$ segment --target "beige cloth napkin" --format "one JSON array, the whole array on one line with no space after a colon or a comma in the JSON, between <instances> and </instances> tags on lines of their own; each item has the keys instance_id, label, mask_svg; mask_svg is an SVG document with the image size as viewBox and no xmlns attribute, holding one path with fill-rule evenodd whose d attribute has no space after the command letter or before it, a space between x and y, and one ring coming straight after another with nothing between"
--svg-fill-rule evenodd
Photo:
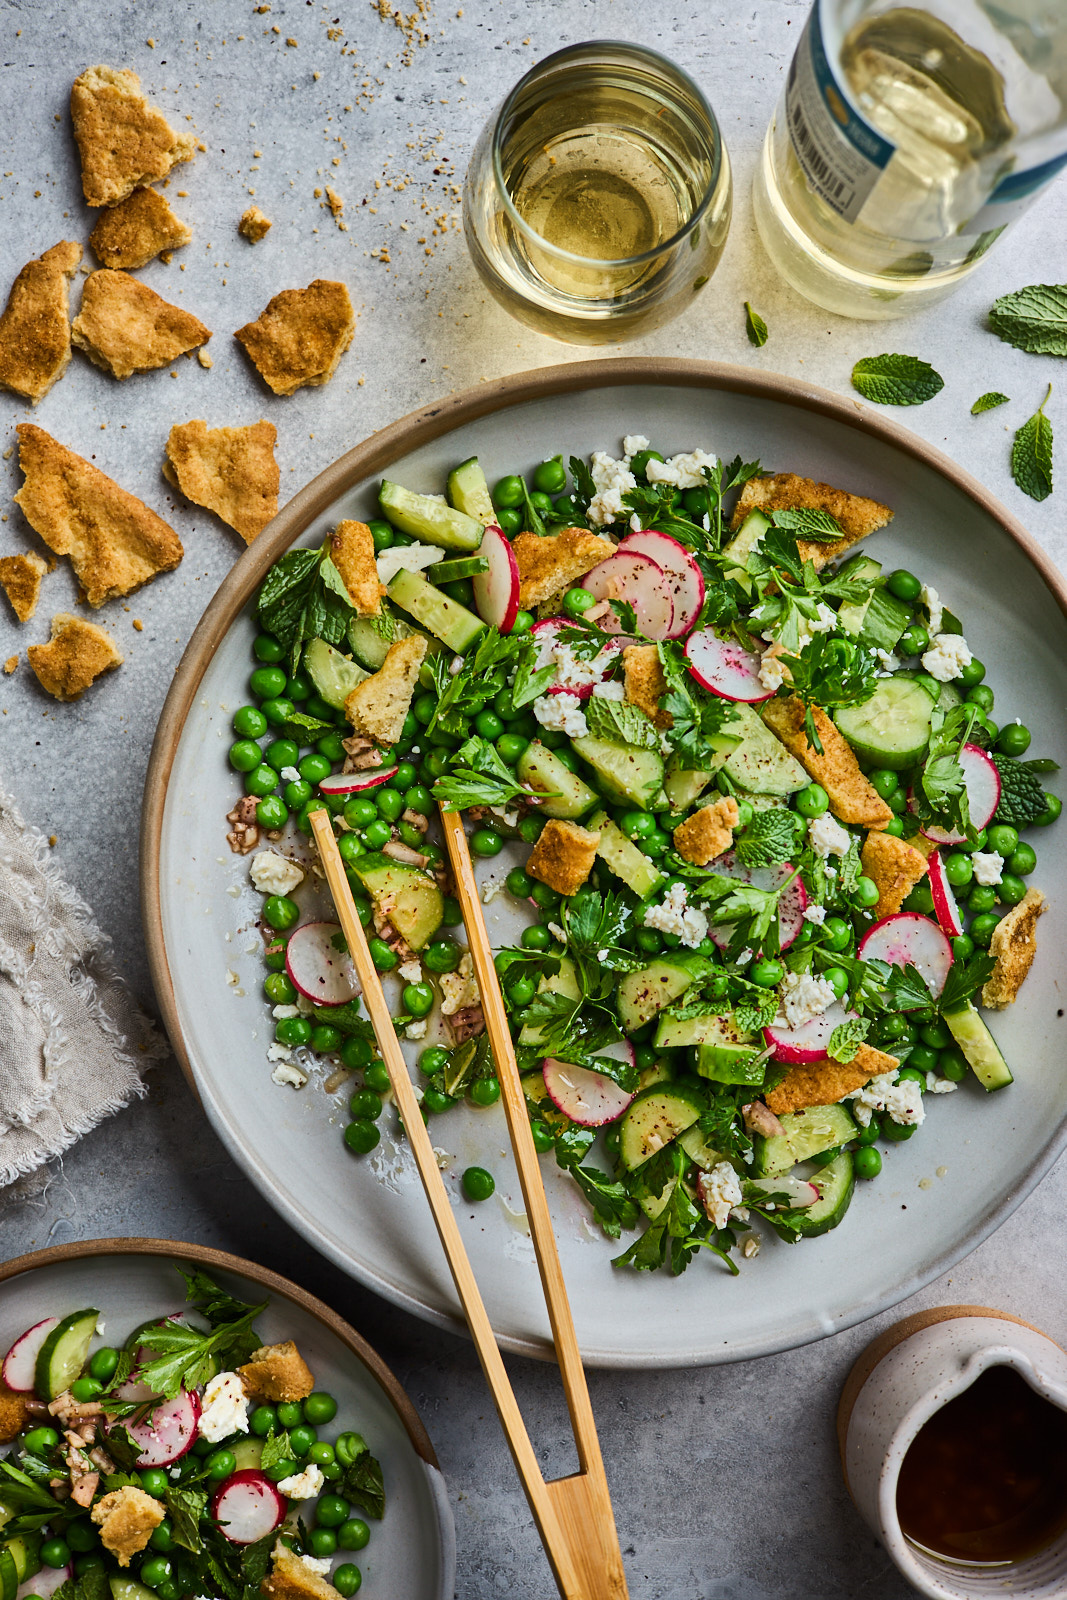
<instances>
[{"instance_id":1,"label":"beige cloth napkin","mask_svg":"<svg viewBox=\"0 0 1067 1600\"><path fill-rule=\"evenodd\" d=\"M166 1046L158 1030L133 999L111 962L108 939L95 924L90 909L50 864L48 842L24 823L13 801L0 789L0 1186L10 1184L57 1156L105 1118L145 1093L142 1072L166 1057Z\"/></svg>"}]
</instances>

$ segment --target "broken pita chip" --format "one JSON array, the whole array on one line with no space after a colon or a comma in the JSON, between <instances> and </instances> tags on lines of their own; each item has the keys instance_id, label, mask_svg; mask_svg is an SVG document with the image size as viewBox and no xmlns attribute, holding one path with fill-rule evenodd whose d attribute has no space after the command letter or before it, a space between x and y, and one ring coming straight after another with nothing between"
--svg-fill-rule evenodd
<instances>
[{"instance_id":1,"label":"broken pita chip","mask_svg":"<svg viewBox=\"0 0 1067 1600\"><path fill-rule=\"evenodd\" d=\"M791 1067L785 1078L763 1097L768 1108L776 1115L802 1110L809 1106L837 1103L854 1090L862 1087L874 1076L890 1073L900 1065L898 1059L861 1042L851 1063L839 1063L831 1057Z\"/></svg>"},{"instance_id":2,"label":"broken pita chip","mask_svg":"<svg viewBox=\"0 0 1067 1600\"><path fill-rule=\"evenodd\" d=\"M657 645L627 646L623 651L625 698L651 718L659 729L670 728L673 724L672 714L661 707L660 702L669 687L659 656Z\"/></svg>"},{"instance_id":3,"label":"broken pita chip","mask_svg":"<svg viewBox=\"0 0 1067 1600\"><path fill-rule=\"evenodd\" d=\"M279 469L273 453L277 436L275 425L265 420L246 426L209 429L205 420L199 419L171 427L163 470L164 476L194 503L213 512L250 544L278 512Z\"/></svg>"},{"instance_id":4,"label":"broken pita chip","mask_svg":"<svg viewBox=\"0 0 1067 1600\"><path fill-rule=\"evenodd\" d=\"M50 569L48 563L34 551L0 558L0 582L20 622L27 622L33 615L37 606L42 579Z\"/></svg>"},{"instance_id":5,"label":"broken pita chip","mask_svg":"<svg viewBox=\"0 0 1067 1600\"><path fill-rule=\"evenodd\" d=\"M520 605L529 610L567 589L580 577L614 553L615 547L610 540L580 528L563 528L558 533L540 537L528 531L516 536L512 546L520 574Z\"/></svg>"},{"instance_id":6,"label":"broken pita chip","mask_svg":"<svg viewBox=\"0 0 1067 1600\"><path fill-rule=\"evenodd\" d=\"M347 519L340 522L329 537L330 555L345 585L352 603L358 614L366 616L378 614L381 609L381 598L384 588L379 580L372 532L367 524Z\"/></svg>"},{"instance_id":7,"label":"broken pita chip","mask_svg":"<svg viewBox=\"0 0 1067 1600\"><path fill-rule=\"evenodd\" d=\"M399 740L427 647L426 636L415 633L391 643L381 669L354 687L345 701L345 714L357 732L366 735L383 748L393 745Z\"/></svg>"},{"instance_id":8,"label":"broken pita chip","mask_svg":"<svg viewBox=\"0 0 1067 1600\"><path fill-rule=\"evenodd\" d=\"M995 959L995 967L981 990L981 1003L989 1009L1003 1009L1014 1002L1029 972L1036 954L1036 925L1047 904L1044 894L1031 886L1022 900L1001 919L993 933L988 950Z\"/></svg>"},{"instance_id":9,"label":"broken pita chip","mask_svg":"<svg viewBox=\"0 0 1067 1600\"><path fill-rule=\"evenodd\" d=\"M81 161L83 190L86 202L93 207L112 206L125 199L136 188L164 178L176 164L191 160L197 144L192 133L175 133L161 112L144 97L136 72L99 65L80 73L71 89L71 118Z\"/></svg>"},{"instance_id":10,"label":"broken pita chip","mask_svg":"<svg viewBox=\"0 0 1067 1600\"><path fill-rule=\"evenodd\" d=\"M869 832L861 852L861 862L864 874L874 882L879 892L879 897L872 913L877 920L898 912L910 892L928 871L927 857L905 840L883 832Z\"/></svg>"},{"instance_id":11,"label":"broken pita chip","mask_svg":"<svg viewBox=\"0 0 1067 1600\"><path fill-rule=\"evenodd\" d=\"M52 618L50 641L46 644L29 646L26 656L43 689L60 701L70 701L79 697L98 677L122 664L123 658L109 634L98 626L69 613L59 613Z\"/></svg>"},{"instance_id":12,"label":"broken pita chip","mask_svg":"<svg viewBox=\"0 0 1067 1600\"><path fill-rule=\"evenodd\" d=\"M137 188L121 203L102 212L90 236L90 244L103 267L111 269L138 269L162 253L182 247L192 239L192 230L173 213L165 197L153 188Z\"/></svg>"},{"instance_id":13,"label":"broken pita chip","mask_svg":"<svg viewBox=\"0 0 1067 1600\"><path fill-rule=\"evenodd\" d=\"M673 841L676 851L686 860L695 865L704 866L730 849L733 841L733 831L739 824L739 811L737 801L730 795L696 810L673 830Z\"/></svg>"},{"instance_id":14,"label":"broken pita chip","mask_svg":"<svg viewBox=\"0 0 1067 1600\"><path fill-rule=\"evenodd\" d=\"M750 511L758 510L768 514L773 510L794 509L811 509L824 511L834 517L843 530L843 538L832 542L797 539L801 561L811 560L818 571L854 544L886 525L894 515L889 507L869 498L842 491L830 485L789 473L782 473L749 480L739 498L731 520L731 529L737 530Z\"/></svg>"},{"instance_id":15,"label":"broken pita chip","mask_svg":"<svg viewBox=\"0 0 1067 1600\"><path fill-rule=\"evenodd\" d=\"M69 283L82 257L81 245L71 241L61 241L35 260L25 264L13 283L0 323L0 386L37 404L64 373L71 357L71 339L68 312Z\"/></svg>"},{"instance_id":16,"label":"broken pita chip","mask_svg":"<svg viewBox=\"0 0 1067 1600\"><path fill-rule=\"evenodd\" d=\"M18 665L18 655L14 654L5 660L3 664L3 670L6 675L10 675L14 673Z\"/></svg>"},{"instance_id":17,"label":"broken pita chip","mask_svg":"<svg viewBox=\"0 0 1067 1600\"><path fill-rule=\"evenodd\" d=\"M73 342L96 364L116 378L123 379L136 372L157 369L209 340L212 332L192 314L162 298L143 283L123 272L100 268L86 279L79 312L70 329Z\"/></svg>"},{"instance_id":18,"label":"broken pita chip","mask_svg":"<svg viewBox=\"0 0 1067 1600\"><path fill-rule=\"evenodd\" d=\"M26 480L15 499L35 531L56 554L68 555L90 605L97 607L110 598L130 593L162 572L175 568L183 557L183 547L175 531L143 503L91 464L33 424L19 424L20 465Z\"/></svg>"},{"instance_id":19,"label":"broken pita chip","mask_svg":"<svg viewBox=\"0 0 1067 1600\"><path fill-rule=\"evenodd\" d=\"M259 207L253 204L247 208L242 215L238 224L238 231L251 243L259 242L273 226L271 220L263 213Z\"/></svg>"},{"instance_id":20,"label":"broken pita chip","mask_svg":"<svg viewBox=\"0 0 1067 1600\"><path fill-rule=\"evenodd\" d=\"M526 871L559 894L571 897L586 881L595 863L601 836L599 831L589 830L572 821L548 819L526 863Z\"/></svg>"},{"instance_id":21,"label":"broken pita chip","mask_svg":"<svg viewBox=\"0 0 1067 1600\"><path fill-rule=\"evenodd\" d=\"M812 707L813 718L823 749L822 755L809 743L805 725L805 706L796 695L767 701L762 710L763 721L806 770L811 778L826 790L833 815L843 822L880 829L892 819L892 810L879 796L861 770L856 755L836 726L819 706Z\"/></svg>"},{"instance_id":22,"label":"broken pita chip","mask_svg":"<svg viewBox=\"0 0 1067 1600\"><path fill-rule=\"evenodd\" d=\"M317 278L306 289L283 291L272 298L258 319L237 330L234 334L269 387L278 395L290 395L302 386L319 386L328 382L352 340L355 328L355 315L345 283Z\"/></svg>"}]
</instances>

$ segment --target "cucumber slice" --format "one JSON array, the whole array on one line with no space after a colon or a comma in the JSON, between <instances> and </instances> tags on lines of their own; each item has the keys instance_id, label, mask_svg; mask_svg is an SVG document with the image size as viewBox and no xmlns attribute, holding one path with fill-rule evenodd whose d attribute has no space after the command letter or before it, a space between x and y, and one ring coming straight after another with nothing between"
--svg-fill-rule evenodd
<instances>
[{"instance_id":1,"label":"cucumber slice","mask_svg":"<svg viewBox=\"0 0 1067 1600\"><path fill-rule=\"evenodd\" d=\"M516 772L521 782L534 792L541 794L552 794L553 798L545 800L540 808L546 816L559 819L572 819L582 816L599 798L595 791L572 771L547 747L535 740L529 744L517 763Z\"/></svg>"},{"instance_id":2,"label":"cucumber slice","mask_svg":"<svg viewBox=\"0 0 1067 1600\"><path fill-rule=\"evenodd\" d=\"M910 608L888 592L884 585L878 585L864 601L843 604L838 610L838 622L842 629L870 648L890 651L894 649L910 620ZM880 563L862 554L846 562L839 570L838 576L859 579L879 579L882 569Z\"/></svg>"},{"instance_id":3,"label":"cucumber slice","mask_svg":"<svg viewBox=\"0 0 1067 1600\"><path fill-rule=\"evenodd\" d=\"M597 851L598 858L642 900L648 899L664 881L664 875L649 857L617 827L605 811L598 811L589 820L587 825L591 831L599 831L601 836Z\"/></svg>"},{"instance_id":4,"label":"cucumber slice","mask_svg":"<svg viewBox=\"0 0 1067 1600\"><path fill-rule=\"evenodd\" d=\"M978 1013L972 1002L968 1001L962 1009L944 1013L944 1020L978 1080L988 1092L1005 1087L1013 1082L1013 1075L985 1023Z\"/></svg>"},{"instance_id":5,"label":"cucumber slice","mask_svg":"<svg viewBox=\"0 0 1067 1600\"><path fill-rule=\"evenodd\" d=\"M538 993L548 991L562 994L569 999L577 1001L581 996L574 964L567 957L561 959L559 971L555 974L542 976L538 983ZM520 1046L535 1047L540 1044L543 1034L543 1029L534 1025L524 1024L520 1033L519 1042ZM542 1088L547 1097L542 1078Z\"/></svg>"},{"instance_id":6,"label":"cucumber slice","mask_svg":"<svg viewBox=\"0 0 1067 1600\"><path fill-rule=\"evenodd\" d=\"M323 639L316 637L307 645L304 656L304 666L318 694L326 703L339 710L343 710L347 697L357 685L370 675L367 670L348 659Z\"/></svg>"},{"instance_id":7,"label":"cucumber slice","mask_svg":"<svg viewBox=\"0 0 1067 1600\"><path fill-rule=\"evenodd\" d=\"M925 753L929 740L933 703L925 687L910 676L902 675L880 680L872 697L860 705L840 708L833 716L839 730L861 759L876 767L902 771L916 765Z\"/></svg>"},{"instance_id":8,"label":"cucumber slice","mask_svg":"<svg viewBox=\"0 0 1067 1600\"><path fill-rule=\"evenodd\" d=\"M113 1600L153 1600L154 1592L133 1578L120 1573L108 1573L108 1580Z\"/></svg>"},{"instance_id":9,"label":"cucumber slice","mask_svg":"<svg viewBox=\"0 0 1067 1600\"><path fill-rule=\"evenodd\" d=\"M667 1059L661 1057L649 1067L640 1071L638 1082L639 1089L645 1089L659 1084L673 1081L675 1073Z\"/></svg>"},{"instance_id":10,"label":"cucumber slice","mask_svg":"<svg viewBox=\"0 0 1067 1600\"><path fill-rule=\"evenodd\" d=\"M696 1071L700 1076L712 1081L727 1084L740 1084L758 1088L763 1085L766 1071L766 1055L752 1035L741 1033L730 1016L718 1016L715 1020L719 1025L709 1039L697 1046L696 1057Z\"/></svg>"},{"instance_id":11,"label":"cucumber slice","mask_svg":"<svg viewBox=\"0 0 1067 1600\"><path fill-rule=\"evenodd\" d=\"M488 570L490 562L484 557L475 555L456 558L437 563L425 569L426 578L436 585L466 579Z\"/></svg>"},{"instance_id":12,"label":"cucumber slice","mask_svg":"<svg viewBox=\"0 0 1067 1600\"><path fill-rule=\"evenodd\" d=\"M789 1171L795 1163L841 1145L857 1136L858 1130L854 1119L841 1103L822 1106L813 1106L799 1112L783 1114L779 1119L784 1130L783 1134L770 1137L754 1136L753 1176L774 1177Z\"/></svg>"},{"instance_id":13,"label":"cucumber slice","mask_svg":"<svg viewBox=\"0 0 1067 1600\"><path fill-rule=\"evenodd\" d=\"M478 549L485 527L480 521L438 499L416 493L388 480L383 480L379 494L381 510L392 525L422 541L449 549L471 552Z\"/></svg>"},{"instance_id":14,"label":"cucumber slice","mask_svg":"<svg viewBox=\"0 0 1067 1600\"><path fill-rule=\"evenodd\" d=\"M349 620L347 632L349 645L358 663L372 673L378 671L384 663L390 644L417 631L408 623L396 615L388 605L383 603L380 613L373 618L354 616Z\"/></svg>"},{"instance_id":15,"label":"cucumber slice","mask_svg":"<svg viewBox=\"0 0 1067 1600\"><path fill-rule=\"evenodd\" d=\"M452 505L467 516L476 520L483 525L496 521L496 515L485 475L476 457L472 457L452 469L447 478L447 492Z\"/></svg>"},{"instance_id":16,"label":"cucumber slice","mask_svg":"<svg viewBox=\"0 0 1067 1600\"><path fill-rule=\"evenodd\" d=\"M680 1180L686 1164L684 1154L676 1148L671 1152L673 1163L673 1171L667 1176L659 1195L653 1192L647 1181L639 1178L633 1183L631 1191L632 1195L649 1221L654 1222L665 1211Z\"/></svg>"},{"instance_id":17,"label":"cucumber slice","mask_svg":"<svg viewBox=\"0 0 1067 1600\"><path fill-rule=\"evenodd\" d=\"M238 1440L228 1447L235 1457L235 1471L260 1469L264 1443L263 1439L253 1436L238 1439Z\"/></svg>"},{"instance_id":18,"label":"cucumber slice","mask_svg":"<svg viewBox=\"0 0 1067 1600\"><path fill-rule=\"evenodd\" d=\"M63 1317L46 1339L38 1354L35 1369L35 1391L41 1399L50 1401L68 1389L84 1368L99 1314L96 1309L88 1309Z\"/></svg>"},{"instance_id":19,"label":"cucumber slice","mask_svg":"<svg viewBox=\"0 0 1067 1600\"><path fill-rule=\"evenodd\" d=\"M2 1555L9 1557L15 1573L15 1588L38 1573L42 1569L39 1554L40 1534L30 1533L13 1537L4 1544ZM6 1575L0 1571L0 1585L6 1597L7 1589ZM0 1567L6 1568L7 1563L0 1559Z\"/></svg>"},{"instance_id":20,"label":"cucumber slice","mask_svg":"<svg viewBox=\"0 0 1067 1600\"><path fill-rule=\"evenodd\" d=\"M628 1170L634 1170L696 1122L704 1107L704 1102L696 1093L678 1085L654 1087L640 1092L631 1103L620 1122L619 1159Z\"/></svg>"},{"instance_id":21,"label":"cucumber slice","mask_svg":"<svg viewBox=\"0 0 1067 1600\"><path fill-rule=\"evenodd\" d=\"M606 795L620 803L651 810L662 788L664 777L664 764L659 752L615 743L586 735L572 739L572 746L577 754L592 767L600 779Z\"/></svg>"},{"instance_id":22,"label":"cucumber slice","mask_svg":"<svg viewBox=\"0 0 1067 1600\"><path fill-rule=\"evenodd\" d=\"M947 713L963 703L961 695L952 683L940 683L938 687L937 708Z\"/></svg>"},{"instance_id":23,"label":"cucumber slice","mask_svg":"<svg viewBox=\"0 0 1067 1600\"><path fill-rule=\"evenodd\" d=\"M374 899L376 906L413 950L423 949L441 925L444 912L444 899L436 882L418 867L395 861L379 852L360 857L352 864L357 876Z\"/></svg>"},{"instance_id":24,"label":"cucumber slice","mask_svg":"<svg viewBox=\"0 0 1067 1600\"><path fill-rule=\"evenodd\" d=\"M714 963L705 956L679 954L668 958L657 958L645 967L623 975L618 985L617 998L620 1019L626 1034L630 1035L712 970Z\"/></svg>"},{"instance_id":25,"label":"cucumber slice","mask_svg":"<svg viewBox=\"0 0 1067 1600\"><path fill-rule=\"evenodd\" d=\"M652 1043L656 1049L694 1048L702 1043L714 1041L720 1037L719 1026L722 1019L720 1015L708 1015L678 1020L670 1017L661 1018Z\"/></svg>"},{"instance_id":26,"label":"cucumber slice","mask_svg":"<svg viewBox=\"0 0 1067 1600\"><path fill-rule=\"evenodd\" d=\"M747 591L751 593L751 582L745 569L748 557L771 525L770 518L760 511L754 510L749 512L737 533L721 554L731 559L734 565L725 569L725 576L737 580Z\"/></svg>"},{"instance_id":27,"label":"cucumber slice","mask_svg":"<svg viewBox=\"0 0 1067 1600\"><path fill-rule=\"evenodd\" d=\"M387 589L389 598L427 628L457 654L464 654L485 630L485 624L469 610L425 580L422 575L401 569Z\"/></svg>"},{"instance_id":28,"label":"cucumber slice","mask_svg":"<svg viewBox=\"0 0 1067 1600\"><path fill-rule=\"evenodd\" d=\"M721 1153L708 1144L697 1126L693 1125L682 1133L677 1140L678 1145L693 1162L703 1170L710 1170L725 1159Z\"/></svg>"},{"instance_id":29,"label":"cucumber slice","mask_svg":"<svg viewBox=\"0 0 1067 1600\"><path fill-rule=\"evenodd\" d=\"M717 759L714 768L710 770L687 770L678 766L676 758L672 757L668 764L664 782L664 789L672 811L680 813L688 810L714 779L716 773L725 763L733 749L741 742L731 741L730 751L725 749L720 752L721 759Z\"/></svg>"},{"instance_id":30,"label":"cucumber slice","mask_svg":"<svg viewBox=\"0 0 1067 1600\"><path fill-rule=\"evenodd\" d=\"M734 714L741 740L739 747L730 754L725 764L725 772L745 792L783 796L793 793L806 786L810 780L805 770L763 722L756 710L750 705L738 702L734 707Z\"/></svg>"},{"instance_id":31,"label":"cucumber slice","mask_svg":"<svg viewBox=\"0 0 1067 1600\"><path fill-rule=\"evenodd\" d=\"M855 1187L854 1160L851 1152L843 1151L828 1165L810 1175L809 1181L819 1189L821 1198L812 1206L796 1214L795 1225L802 1237L816 1237L829 1231L839 1225L848 1209Z\"/></svg>"}]
</instances>

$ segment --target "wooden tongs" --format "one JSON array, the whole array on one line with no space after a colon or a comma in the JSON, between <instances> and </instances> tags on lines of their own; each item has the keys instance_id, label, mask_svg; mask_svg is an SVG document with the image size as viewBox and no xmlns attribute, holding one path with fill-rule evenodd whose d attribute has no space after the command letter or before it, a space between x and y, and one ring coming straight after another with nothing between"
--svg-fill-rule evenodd
<instances>
[{"instance_id":1,"label":"wooden tongs","mask_svg":"<svg viewBox=\"0 0 1067 1600\"><path fill-rule=\"evenodd\" d=\"M627 1600L628 1592L603 1462L550 1215L467 841L459 814L441 810L441 821L467 934L547 1306L580 1467L576 1475L545 1482L512 1389L460 1233L356 909L327 811L321 808L309 817L327 880L399 1110L482 1367L561 1595L567 1600Z\"/></svg>"}]
</instances>

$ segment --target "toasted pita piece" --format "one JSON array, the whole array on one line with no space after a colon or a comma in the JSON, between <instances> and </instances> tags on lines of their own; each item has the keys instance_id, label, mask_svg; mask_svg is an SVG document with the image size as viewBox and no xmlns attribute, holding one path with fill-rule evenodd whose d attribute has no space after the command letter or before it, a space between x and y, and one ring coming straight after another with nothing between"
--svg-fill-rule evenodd
<instances>
[{"instance_id":1,"label":"toasted pita piece","mask_svg":"<svg viewBox=\"0 0 1067 1600\"><path fill-rule=\"evenodd\" d=\"M674 722L671 714L660 707L660 701L667 691L667 680L655 645L627 646L623 652L624 682L626 699L651 718L659 728L670 728Z\"/></svg>"},{"instance_id":2,"label":"toasted pita piece","mask_svg":"<svg viewBox=\"0 0 1067 1600\"><path fill-rule=\"evenodd\" d=\"M165 1517L166 1507L140 1487L126 1485L105 1495L92 1506L91 1520L100 1526L101 1543L116 1558L120 1567L128 1567L132 1557L145 1549L153 1532Z\"/></svg>"},{"instance_id":3,"label":"toasted pita piece","mask_svg":"<svg viewBox=\"0 0 1067 1600\"><path fill-rule=\"evenodd\" d=\"M614 552L615 546L610 540L580 528L564 528L556 534L540 537L532 533L522 533L515 538L512 546L519 569L521 606L530 609L567 589L578 579Z\"/></svg>"},{"instance_id":4,"label":"toasted pita piece","mask_svg":"<svg viewBox=\"0 0 1067 1600\"><path fill-rule=\"evenodd\" d=\"M279 469L274 454L277 433L274 424L263 420L251 425L210 429L204 420L198 419L172 427L167 443L163 473L191 502L211 510L249 545L278 512Z\"/></svg>"},{"instance_id":5,"label":"toasted pita piece","mask_svg":"<svg viewBox=\"0 0 1067 1600\"><path fill-rule=\"evenodd\" d=\"M89 206L112 206L125 199L136 188L164 178L176 164L191 160L197 143L192 133L175 133L162 114L142 94L138 75L131 70L100 65L88 69L75 80L71 92L71 118L81 161L84 197Z\"/></svg>"},{"instance_id":6,"label":"toasted pita piece","mask_svg":"<svg viewBox=\"0 0 1067 1600\"><path fill-rule=\"evenodd\" d=\"M97 607L110 598L130 593L160 573L175 568L182 558L183 547L175 531L143 503L91 464L33 424L19 424L20 464L26 480L15 499L35 531L56 554L68 555L90 605Z\"/></svg>"},{"instance_id":7,"label":"toasted pita piece","mask_svg":"<svg viewBox=\"0 0 1067 1600\"><path fill-rule=\"evenodd\" d=\"M83 255L80 244L63 240L21 269L13 284L0 323L0 386L37 403L63 374L71 357L71 339L68 315L69 283Z\"/></svg>"},{"instance_id":8,"label":"toasted pita piece","mask_svg":"<svg viewBox=\"0 0 1067 1600\"><path fill-rule=\"evenodd\" d=\"M928 870L926 856L903 839L883 832L869 832L861 853L861 861L864 873L878 886L879 898L874 908L875 918L882 918L899 911L907 896Z\"/></svg>"},{"instance_id":9,"label":"toasted pita piece","mask_svg":"<svg viewBox=\"0 0 1067 1600\"><path fill-rule=\"evenodd\" d=\"M6 659L3 664L3 670L6 675L10 675L14 673L18 665L18 655L14 654Z\"/></svg>"},{"instance_id":10,"label":"toasted pita piece","mask_svg":"<svg viewBox=\"0 0 1067 1600\"><path fill-rule=\"evenodd\" d=\"M829 796L831 812L843 822L881 829L893 816L891 808L881 799L861 771L856 755L836 726L821 708L814 707L814 720L823 748L822 756L809 744L804 725L806 708L796 696L776 698L765 703L762 712L764 722Z\"/></svg>"},{"instance_id":11,"label":"toasted pita piece","mask_svg":"<svg viewBox=\"0 0 1067 1600\"><path fill-rule=\"evenodd\" d=\"M764 1096L765 1104L776 1115L797 1111L810 1106L836 1103L868 1082L871 1077L891 1072L900 1065L898 1059L862 1043L851 1063L843 1064L828 1058L792 1067L780 1084Z\"/></svg>"},{"instance_id":12,"label":"toasted pita piece","mask_svg":"<svg viewBox=\"0 0 1067 1600\"><path fill-rule=\"evenodd\" d=\"M254 1351L250 1361L236 1369L245 1389L250 1396L266 1401L291 1403L305 1398L314 1389L314 1377L293 1340L287 1340L274 1345L261 1347Z\"/></svg>"},{"instance_id":13,"label":"toasted pita piece","mask_svg":"<svg viewBox=\"0 0 1067 1600\"><path fill-rule=\"evenodd\" d=\"M731 528L736 530L751 510L814 509L825 511L834 517L843 529L844 538L831 543L798 539L801 560L812 560L817 570L834 560L853 545L887 524L895 514L890 508L872 499L853 494L789 472L749 480L739 497L731 522Z\"/></svg>"},{"instance_id":14,"label":"toasted pita piece","mask_svg":"<svg viewBox=\"0 0 1067 1600\"><path fill-rule=\"evenodd\" d=\"M138 269L162 253L182 247L192 240L192 230L173 213L165 197L151 187L137 188L119 204L102 212L90 236L90 245L103 266L110 269Z\"/></svg>"},{"instance_id":15,"label":"toasted pita piece","mask_svg":"<svg viewBox=\"0 0 1067 1600\"><path fill-rule=\"evenodd\" d=\"M22 1430L28 1416L24 1395L9 1389L0 1378L0 1443L5 1443L15 1438Z\"/></svg>"},{"instance_id":16,"label":"toasted pita piece","mask_svg":"<svg viewBox=\"0 0 1067 1600\"><path fill-rule=\"evenodd\" d=\"M0 558L0 582L20 622L28 621L33 615L37 606L42 579L50 569L48 563L33 551Z\"/></svg>"},{"instance_id":17,"label":"toasted pita piece","mask_svg":"<svg viewBox=\"0 0 1067 1600\"><path fill-rule=\"evenodd\" d=\"M700 808L673 830L673 843L679 854L693 864L703 866L730 849L733 841L733 830L738 826L739 814L737 802L731 795Z\"/></svg>"},{"instance_id":18,"label":"toasted pita piece","mask_svg":"<svg viewBox=\"0 0 1067 1600\"><path fill-rule=\"evenodd\" d=\"M92 361L116 378L125 379L133 373L155 369L208 341L212 332L192 314L162 298L142 282L122 272L102 268L86 278L79 313L71 327L71 339Z\"/></svg>"},{"instance_id":19,"label":"toasted pita piece","mask_svg":"<svg viewBox=\"0 0 1067 1600\"><path fill-rule=\"evenodd\" d=\"M357 732L365 734L382 747L392 746L399 740L427 647L426 638L420 634L412 634L391 644L382 667L352 690L345 703L345 714Z\"/></svg>"},{"instance_id":20,"label":"toasted pita piece","mask_svg":"<svg viewBox=\"0 0 1067 1600\"><path fill-rule=\"evenodd\" d=\"M571 896L586 882L594 864L601 836L598 831L589 830L572 821L548 819L526 863L526 871L559 894Z\"/></svg>"},{"instance_id":21,"label":"toasted pita piece","mask_svg":"<svg viewBox=\"0 0 1067 1600\"><path fill-rule=\"evenodd\" d=\"M336 1591L330 1583L279 1540L273 1548L271 1570L259 1586L264 1600L333 1600Z\"/></svg>"},{"instance_id":22,"label":"toasted pita piece","mask_svg":"<svg viewBox=\"0 0 1067 1600\"><path fill-rule=\"evenodd\" d=\"M355 610L362 616L380 613L383 587L379 581L372 532L367 524L353 520L342 520L330 537L330 555L345 584Z\"/></svg>"},{"instance_id":23,"label":"toasted pita piece","mask_svg":"<svg viewBox=\"0 0 1067 1600\"><path fill-rule=\"evenodd\" d=\"M1030 888L1021 902L1009 911L998 924L992 935L989 948L997 963L981 992L982 1005L990 1009L1003 1009L1014 1002L1021 986L1029 972L1036 953L1036 925L1047 904L1045 896L1037 888Z\"/></svg>"},{"instance_id":24,"label":"toasted pita piece","mask_svg":"<svg viewBox=\"0 0 1067 1600\"><path fill-rule=\"evenodd\" d=\"M251 243L259 242L272 227L272 221L254 204L246 209L242 215L238 224L238 231Z\"/></svg>"},{"instance_id":25,"label":"toasted pita piece","mask_svg":"<svg viewBox=\"0 0 1067 1600\"><path fill-rule=\"evenodd\" d=\"M109 634L96 625L69 613L58 613L52 618L50 639L47 644L30 646L26 653L31 667L44 689L60 701L74 701L102 674L119 666L124 659Z\"/></svg>"},{"instance_id":26,"label":"toasted pita piece","mask_svg":"<svg viewBox=\"0 0 1067 1600\"><path fill-rule=\"evenodd\" d=\"M328 382L352 340L355 328L355 315L345 283L317 278L306 289L286 290L274 296L258 319L237 330L234 337L240 342L268 386L278 395L290 395L303 386L319 386Z\"/></svg>"}]
</instances>

